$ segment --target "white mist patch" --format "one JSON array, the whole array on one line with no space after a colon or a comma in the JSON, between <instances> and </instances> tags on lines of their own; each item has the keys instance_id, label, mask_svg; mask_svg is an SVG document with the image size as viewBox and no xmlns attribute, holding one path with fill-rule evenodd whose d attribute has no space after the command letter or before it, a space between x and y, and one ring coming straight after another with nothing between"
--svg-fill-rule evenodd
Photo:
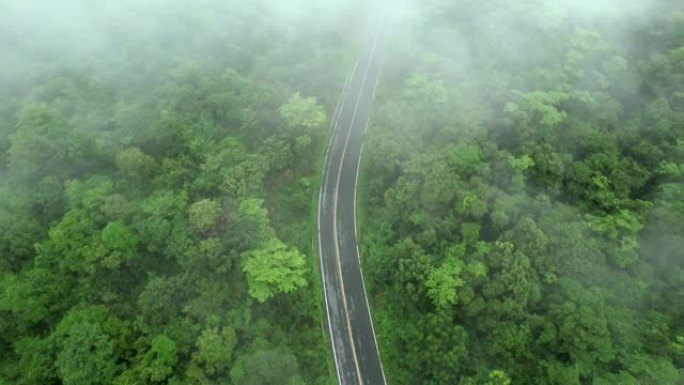
<instances>
[{"instance_id":1,"label":"white mist patch","mask_svg":"<svg viewBox=\"0 0 684 385\"><path fill-rule=\"evenodd\" d=\"M266 0L263 5L279 24L289 24L295 26L303 22L310 23L314 20L317 25L328 23L333 23L338 19L351 10L358 1L340 0L320 0L316 1L304 0Z\"/></svg>"},{"instance_id":2,"label":"white mist patch","mask_svg":"<svg viewBox=\"0 0 684 385\"><path fill-rule=\"evenodd\" d=\"M555 4L566 9L571 16L591 18L608 18L631 17L642 16L652 8L652 1L648 0L562 0L560 1L549 2L549 6Z\"/></svg>"},{"instance_id":3,"label":"white mist patch","mask_svg":"<svg viewBox=\"0 0 684 385\"><path fill-rule=\"evenodd\" d=\"M11 2L4 7L0 20L6 33L12 34L21 40L22 45L32 46L39 43L52 42L54 46L66 48L66 41L70 43L74 40L78 40L80 51L91 51L100 46L101 38L98 34L96 26L100 21L94 20L83 5L68 1L46 2L26 1L24 2Z\"/></svg>"}]
</instances>

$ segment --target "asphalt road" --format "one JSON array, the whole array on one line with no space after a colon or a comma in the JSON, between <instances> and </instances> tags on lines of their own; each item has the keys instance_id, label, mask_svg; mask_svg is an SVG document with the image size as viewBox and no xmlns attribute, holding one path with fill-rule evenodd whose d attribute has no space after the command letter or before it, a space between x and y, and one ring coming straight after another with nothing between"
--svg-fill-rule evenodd
<instances>
[{"instance_id":1,"label":"asphalt road","mask_svg":"<svg viewBox=\"0 0 684 385\"><path fill-rule=\"evenodd\" d=\"M331 123L332 135L326 158L322 185L319 197L318 222L318 241L325 300L326 314L339 383L343 385L384 385L386 382L380 358L363 280L357 243L355 206L356 202L356 186L362 149L362 140L368 123L369 115L380 73L386 23L380 15L370 28L362 50L348 78L342 98Z\"/></svg>"}]
</instances>

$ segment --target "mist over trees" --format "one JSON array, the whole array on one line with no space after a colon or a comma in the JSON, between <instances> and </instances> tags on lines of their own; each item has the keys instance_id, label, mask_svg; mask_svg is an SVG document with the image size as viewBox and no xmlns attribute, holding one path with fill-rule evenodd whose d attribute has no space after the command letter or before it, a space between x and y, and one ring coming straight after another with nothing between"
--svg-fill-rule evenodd
<instances>
[{"instance_id":1,"label":"mist over trees","mask_svg":"<svg viewBox=\"0 0 684 385\"><path fill-rule=\"evenodd\" d=\"M362 187L363 193L362 252L388 382L395 384L673 384L684 382L684 115L683 94L684 85L684 5L671 1L435 1L403 2L394 9L393 33L364 153Z\"/></svg>"},{"instance_id":2,"label":"mist over trees","mask_svg":"<svg viewBox=\"0 0 684 385\"><path fill-rule=\"evenodd\" d=\"M98 1L71 0L53 1L4 1L0 6L0 384L329 384L334 370L325 337L312 215L327 126L365 24L355 2L241 1Z\"/></svg>"},{"instance_id":3,"label":"mist over trees","mask_svg":"<svg viewBox=\"0 0 684 385\"><path fill-rule=\"evenodd\" d=\"M313 211L327 140L327 125L365 33L369 3L358 0L186 0L58 1L11 0L0 3L0 385L193 384L333 384L336 378L324 326ZM383 71L364 148L359 200L361 255L383 362L389 384L538 385L684 384L684 3L672 0L403 0L386 3L391 25Z\"/></svg>"}]
</instances>

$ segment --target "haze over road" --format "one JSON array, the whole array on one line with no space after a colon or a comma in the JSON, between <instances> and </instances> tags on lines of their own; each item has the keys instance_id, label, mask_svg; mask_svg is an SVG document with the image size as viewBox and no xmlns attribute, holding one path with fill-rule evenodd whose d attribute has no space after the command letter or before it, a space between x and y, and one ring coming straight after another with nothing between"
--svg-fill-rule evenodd
<instances>
[{"instance_id":1,"label":"haze over road","mask_svg":"<svg viewBox=\"0 0 684 385\"><path fill-rule=\"evenodd\" d=\"M326 159L321 190L319 197L318 226L318 239L326 305L326 313L338 378L341 385L361 384L370 385L386 384L378 349L363 281L357 244L355 212L356 187L363 140L380 72L385 30L385 24L381 14L370 28L361 53L347 81L341 102L332 121L332 136Z\"/></svg>"}]
</instances>

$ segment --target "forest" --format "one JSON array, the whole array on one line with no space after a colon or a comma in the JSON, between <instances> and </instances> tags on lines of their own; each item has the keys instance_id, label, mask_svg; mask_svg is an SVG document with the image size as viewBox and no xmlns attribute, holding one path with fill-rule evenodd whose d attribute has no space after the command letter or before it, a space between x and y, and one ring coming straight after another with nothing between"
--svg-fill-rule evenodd
<instances>
[{"instance_id":1,"label":"forest","mask_svg":"<svg viewBox=\"0 0 684 385\"><path fill-rule=\"evenodd\" d=\"M0 385L269 384L333 384L334 367L323 327L322 294L313 239L315 200L329 121L355 55L364 21L357 2L324 1L313 7L306 1L146 0L105 1L63 0L52 2L19 0L0 3Z\"/></svg>"},{"instance_id":2,"label":"forest","mask_svg":"<svg viewBox=\"0 0 684 385\"><path fill-rule=\"evenodd\" d=\"M487 2L432 0L405 4L397 10L363 156L360 229L363 263L385 371L390 384L533 385L684 385L684 3L677 1L596 1L496 0Z\"/></svg>"},{"instance_id":3,"label":"forest","mask_svg":"<svg viewBox=\"0 0 684 385\"><path fill-rule=\"evenodd\" d=\"M0 385L296 385L337 383L326 326L316 243L316 204L331 120L368 25L368 2L357 0L55 0L9 0L0 3ZM672 0L387 0L389 31L382 73L363 152L358 205L361 259L383 365L389 385L684 385L684 2Z\"/></svg>"}]
</instances>

